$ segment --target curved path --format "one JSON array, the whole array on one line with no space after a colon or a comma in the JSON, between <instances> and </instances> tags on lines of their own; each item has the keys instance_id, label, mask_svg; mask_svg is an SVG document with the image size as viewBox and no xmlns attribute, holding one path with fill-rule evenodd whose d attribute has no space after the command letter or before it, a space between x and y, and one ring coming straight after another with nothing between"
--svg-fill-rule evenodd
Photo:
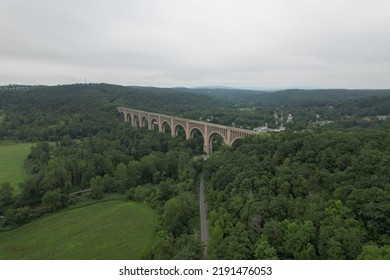
<instances>
[{"instance_id":1,"label":"curved path","mask_svg":"<svg viewBox=\"0 0 390 280\"><path fill-rule=\"evenodd\" d=\"M207 247L209 239L208 223L207 218L207 204L205 198L205 190L204 177L202 173L200 180L199 195L199 199L200 219L201 237L201 241L205 246L203 254L203 259L207 259Z\"/></svg>"}]
</instances>

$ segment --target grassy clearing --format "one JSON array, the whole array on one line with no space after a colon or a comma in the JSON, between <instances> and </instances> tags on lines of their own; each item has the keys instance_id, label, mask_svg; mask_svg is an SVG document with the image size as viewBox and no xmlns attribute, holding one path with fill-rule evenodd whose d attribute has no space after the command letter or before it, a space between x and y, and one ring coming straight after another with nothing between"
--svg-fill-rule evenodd
<instances>
[{"instance_id":1,"label":"grassy clearing","mask_svg":"<svg viewBox=\"0 0 390 280\"><path fill-rule=\"evenodd\" d=\"M154 233L157 222L157 215L154 210L143 204L121 201L108 201L84 207L65 211L49 215L11 231L0 233L0 259L93 259L140 259L145 251L151 247L154 239Z\"/></svg>"},{"instance_id":2,"label":"grassy clearing","mask_svg":"<svg viewBox=\"0 0 390 280\"><path fill-rule=\"evenodd\" d=\"M31 143L27 143L9 144L0 142L0 183L7 181L10 182L14 189L17 195L20 191L17 184L23 182L27 175L24 168L24 161L29 153L33 144Z\"/></svg>"}]
</instances>

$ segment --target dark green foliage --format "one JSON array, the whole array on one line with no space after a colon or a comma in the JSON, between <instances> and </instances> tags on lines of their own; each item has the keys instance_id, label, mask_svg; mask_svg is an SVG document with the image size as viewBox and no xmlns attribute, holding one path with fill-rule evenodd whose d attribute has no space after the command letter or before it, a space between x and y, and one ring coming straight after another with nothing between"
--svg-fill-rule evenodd
<instances>
[{"instance_id":1,"label":"dark green foliage","mask_svg":"<svg viewBox=\"0 0 390 280\"><path fill-rule=\"evenodd\" d=\"M50 158L50 151L51 149L49 143L45 141L46 142L40 142L35 146L31 148L31 152L28 157L29 160L32 161L33 165L33 169L29 171L32 173L38 173L44 165L46 165Z\"/></svg>"},{"instance_id":2,"label":"dark green foliage","mask_svg":"<svg viewBox=\"0 0 390 280\"><path fill-rule=\"evenodd\" d=\"M67 200L67 196L60 192L56 190L52 190L45 193L45 194L42 198L42 206L48 210L49 212L53 212L57 210L66 206Z\"/></svg>"},{"instance_id":3,"label":"dark green foliage","mask_svg":"<svg viewBox=\"0 0 390 280\"><path fill-rule=\"evenodd\" d=\"M94 178L91 179L90 184L91 192L90 190L89 196L93 199L99 199L103 198L104 192L103 178L99 175Z\"/></svg>"},{"instance_id":4,"label":"dark green foliage","mask_svg":"<svg viewBox=\"0 0 390 280\"><path fill-rule=\"evenodd\" d=\"M0 184L0 214L4 212L9 206L13 204L14 200L13 195L13 188L12 188L10 183L9 182L5 182Z\"/></svg>"},{"instance_id":5,"label":"dark green foliage","mask_svg":"<svg viewBox=\"0 0 390 280\"><path fill-rule=\"evenodd\" d=\"M388 246L390 206L389 185L390 180L389 163L390 151L385 143L390 142L390 132L386 129L375 129L346 132L328 131L274 134L267 136L254 136L243 139L242 143L231 150L222 149L212 154L205 164L205 168L210 214L210 231L211 239L209 249L210 258L225 259L229 258L328 259L354 259L358 258L366 244L374 243ZM364 256L373 256L380 253L368 253ZM237 248L237 243L241 243L241 249Z\"/></svg>"},{"instance_id":6,"label":"dark green foliage","mask_svg":"<svg viewBox=\"0 0 390 280\"><path fill-rule=\"evenodd\" d=\"M16 226L28 221L46 211L52 212L65 207L69 204L88 199L101 199L106 193L126 193L126 198L141 202L147 202L161 212L159 231L161 235L151 253L150 258L178 259L200 259L203 249L197 235L198 218L195 188L197 172L201 170L201 165L193 160L194 152L202 149L204 143L194 145L178 137L174 138L167 134L133 128L122 120L116 112L116 107L126 105L127 100L139 102L139 108L154 111L152 107L141 107L151 101L161 102L165 98L169 108L179 108L172 101L185 103L204 102L204 96L185 96L179 91L173 97L166 93L160 96L153 91L134 88L113 87L105 85L76 86L34 88L30 91L21 93L7 92L2 100L7 112L6 138L24 140L50 140L52 144L46 141L38 142L32 149L28 158L31 168L29 177L21 186L22 195L15 201L6 194L6 189L2 192L2 205L4 213L3 226ZM111 92L99 90L104 88L111 89ZM18 114L12 113L15 108L19 110ZM204 106L214 106L209 101Z\"/></svg>"},{"instance_id":7,"label":"dark green foliage","mask_svg":"<svg viewBox=\"0 0 390 280\"><path fill-rule=\"evenodd\" d=\"M21 195L14 197L5 183L0 187L0 212L5 216L2 221L2 227L14 227L26 222L46 211L54 211L82 199L100 199L107 193L120 193L132 200L149 203L160 213L154 248L146 256L157 259L201 259L203 249L198 237L197 175L203 171L206 177L210 232L208 255L210 259L388 259L390 212L390 125L386 116L390 115L390 91L290 90L270 93L237 90L183 89L166 89L117 86L102 84L50 87L27 87L22 90L0 90L0 108L3 118L0 128L0 140L37 141L28 157L29 177L20 185ZM222 145L217 136L213 141L214 153L205 162L195 156L203 152L203 137L195 132L192 139L173 138L169 135L143 129L132 129L116 111L117 106L126 106L147 111L162 113L250 129L267 123L272 129L281 124L274 116L275 111L280 119L283 110L286 132L268 135L247 137L235 143L232 148ZM293 122L286 123L286 116L293 113Z\"/></svg>"},{"instance_id":8,"label":"dark green foliage","mask_svg":"<svg viewBox=\"0 0 390 280\"><path fill-rule=\"evenodd\" d=\"M257 242L255 246L255 255L257 259L273 260L277 259L277 253L274 247L271 246L268 241L266 235L262 235Z\"/></svg>"},{"instance_id":9,"label":"dark green foliage","mask_svg":"<svg viewBox=\"0 0 390 280\"><path fill-rule=\"evenodd\" d=\"M12 227L21 225L29 221L30 217L30 211L29 207L25 206L27 207L13 208L9 208L5 211L4 216L4 225L6 226L10 226Z\"/></svg>"},{"instance_id":10,"label":"dark green foliage","mask_svg":"<svg viewBox=\"0 0 390 280\"><path fill-rule=\"evenodd\" d=\"M358 257L358 259L363 260L390 260L390 247L389 245L381 247L379 247L375 245L368 245L364 246L361 253Z\"/></svg>"},{"instance_id":11,"label":"dark green foliage","mask_svg":"<svg viewBox=\"0 0 390 280\"><path fill-rule=\"evenodd\" d=\"M162 221L166 229L174 234L174 236L178 236L183 233L187 233L187 232L192 229L188 227L188 222L192 217L196 215L197 206L196 199L194 195L188 192L184 192L170 199L164 204L162 216Z\"/></svg>"}]
</instances>

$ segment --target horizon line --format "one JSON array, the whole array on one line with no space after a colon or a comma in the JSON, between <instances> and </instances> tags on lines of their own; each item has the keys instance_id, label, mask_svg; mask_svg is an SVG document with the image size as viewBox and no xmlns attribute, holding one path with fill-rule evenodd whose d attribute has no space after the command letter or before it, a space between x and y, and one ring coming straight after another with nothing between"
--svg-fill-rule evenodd
<instances>
[{"instance_id":1,"label":"horizon line","mask_svg":"<svg viewBox=\"0 0 390 280\"><path fill-rule=\"evenodd\" d=\"M128 87L139 87L150 88L173 89L183 88L186 89L194 89L225 90L233 90L256 91L267 91L271 92L275 91L294 90L390 90L390 88L359 88L337 87L308 87L304 86L300 87L263 87L259 86L247 87L241 87L218 85L189 86L168 86L146 85L129 85L113 83L101 82L90 82L88 83L82 82L78 83L51 84L24 84L20 83L0 84L0 87L8 87L12 86L27 87L40 87L38 86L47 87L65 86L78 85L106 85Z\"/></svg>"}]
</instances>

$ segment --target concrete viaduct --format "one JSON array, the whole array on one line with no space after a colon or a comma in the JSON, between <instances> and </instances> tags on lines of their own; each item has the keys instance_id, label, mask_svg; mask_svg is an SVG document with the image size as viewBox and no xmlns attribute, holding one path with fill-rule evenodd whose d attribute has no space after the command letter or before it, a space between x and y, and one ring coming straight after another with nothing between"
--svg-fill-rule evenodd
<instances>
[{"instance_id":1,"label":"concrete viaduct","mask_svg":"<svg viewBox=\"0 0 390 280\"><path fill-rule=\"evenodd\" d=\"M226 145L230 146L238 139L242 138L247 135L259 134L261 132L236 128L232 127L187 119L156 113L143 111L122 107L117 107L118 112L123 114L124 120L131 123L132 127L136 128L141 127L147 128L151 131L157 124L158 126L159 132L165 132L166 126L170 126L172 137L177 137L180 126L184 131L187 139L191 139L195 130L200 131L204 139L204 152L209 155L212 151L212 146L211 142L213 134L218 134L223 137L223 141Z\"/></svg>"}]
</instances>

